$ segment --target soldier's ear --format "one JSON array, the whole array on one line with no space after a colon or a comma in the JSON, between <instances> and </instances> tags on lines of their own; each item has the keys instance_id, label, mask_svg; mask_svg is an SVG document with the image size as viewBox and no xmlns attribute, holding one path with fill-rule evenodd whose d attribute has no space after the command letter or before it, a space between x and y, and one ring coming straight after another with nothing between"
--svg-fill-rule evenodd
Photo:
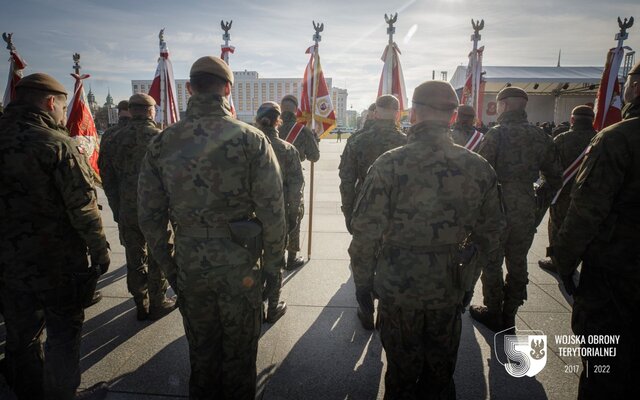
<instances>
[{"instance_id":1,"label":"soldier's ear","mask_svg":"<svg viewBox=\"0 0 640 400\"><path fill-rule=\"evenodd\" d=\"M55 105L56 99L54 95L50 95L45 99L44 104L45 106L47 111L52 111L55 109Z\"/></svg>"},{"instance_id":2,"label":"soldier's ear","mask_svg":"<svg viewBox=\"0 0 640 400\"><path fill-rule=\"evenodd\" d=\"M231 92L231 84L230 82L226 82L224 88L224 92L225 96L229 96Z\"/></svg>"},{"instance_id":3,"label":"soldier's ear","mask_svg":"<svg viewBox=\"0 0 640 400\"><path fill-rule=\"evenodd\" d=\"M186 88L189 94L189 95L193 95L192 87L191 86L190 82L186 82Z\"/></svg>"}]
</instances>

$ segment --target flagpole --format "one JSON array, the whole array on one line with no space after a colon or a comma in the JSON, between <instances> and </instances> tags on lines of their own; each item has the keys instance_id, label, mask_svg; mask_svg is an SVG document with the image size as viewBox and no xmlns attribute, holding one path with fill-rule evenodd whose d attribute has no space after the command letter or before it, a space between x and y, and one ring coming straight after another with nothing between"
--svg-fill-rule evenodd
<instances>
[{"instance_id":1,"label":"flagpole","mask_svg":"<svg viewBox=\"0 0 640 400\"><path fill-rule=\"evenodd\" d=\"M472 103L473 107L476 112L476 116L480 114L480 110L478 108L479 89L481 76L478 75L481 74L481 71L477 71L478 61L478 43L482 36L478 33L484 28L484 20L478 21L474 21L472 18L471 22L475 33L471 36L471 40L473 43L473 60L472 71L473 75L472 80Z\"/></svg>"},{"instance_id":2,"label":"flagpole","mask_svg":"<svg viewBox=\"0 0 640 400\"><path fill-rule=\"evenodd\" d=\"M224 33L222 37L224 41L224 48L228 48L229 46L230 37L229 30L230 30L232 25L232 21L227 22L221 21L221 27L225 33ZM229 52L227 51L223 51L223 59L228 66L229 64Z\"/></svg>"},{"instance_id":3,"label":"flagpole","mask_svg":"<svg viewBox=\"0 0 640 400\"><path fill-rule=\"evenodd\" d=\"M162 59L163 58L162 54L164 38L164 28L160 30L159 36L160 58L159 57L160 71L160 109L162 114L162 118L161 122L163 130L168 124L167 113L165 109L167 105L166 96L166 67Z\"/></svg>"}]
</instances>

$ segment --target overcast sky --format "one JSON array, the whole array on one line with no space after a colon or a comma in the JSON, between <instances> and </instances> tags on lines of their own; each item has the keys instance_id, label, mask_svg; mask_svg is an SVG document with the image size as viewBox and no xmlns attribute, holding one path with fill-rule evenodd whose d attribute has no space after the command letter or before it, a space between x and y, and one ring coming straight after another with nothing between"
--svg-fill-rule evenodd
<instances>
[{"instance_id":1,"label":"overcast sky","mask_svg":"<svg viewBox=\"0 0 640 400\"><path fill-rule=\"evenodd\" d=\"M220 19L233 20L231 44L237 48L230 61L233 70L257 70L262 78L301 77L309 57L303 53L312 43L312 20L324 22L320 52L325 76L333 78L333 85L349 89L348 104L358 111L374 101L382 66L381 55L387 42L385 13L399 12L395 40L403 53L401 57L409 98L415 86L432 77L432 70L449 72L449 79L458 65L466 65L471 45L471 18L486 20L480 45L485 45L484 65L555 66L561 48L563 66L602 66L608 49L616 44L614 36L618 31L616 18L633 15L640 19L640 4L637 0L361 0L173 0L0 0L0 32L14 32L14 44L28 64L26 73L41 72L51 73L71 90L72 53L79 52L82 58L83 73L92 74L86 85L91 86L100 104L104 103L108 87L116 102L131 95L131 79L152 79L157 63L159 30L164 27L176 79L187 78L192 61L203 55L219 55L222 41ZM628 47L640 49L640 20L629 31ZM3 92L8 72L8 62L0 62L0 86Z\"/></svg>"}]
</instances>

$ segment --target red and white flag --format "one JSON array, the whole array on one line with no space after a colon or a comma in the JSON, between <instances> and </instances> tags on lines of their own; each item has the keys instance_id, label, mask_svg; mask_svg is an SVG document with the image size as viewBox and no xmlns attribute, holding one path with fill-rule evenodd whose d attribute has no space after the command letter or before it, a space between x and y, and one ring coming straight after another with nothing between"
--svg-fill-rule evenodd
<instances>
[{"instance_id":1,"label":"red and white flag","mask_svg":"<svg viewBox=\"0 0 640 400\"><path fill-rule=\"evenodd\" d=\"M471 151L475 151L482 140L484 136L484 134L477 130L475 130L473 134L465 145L464 147L467 149Z\"/></svg>"},{"instance_id":2,"label":"red and white flag","mask_svg":"<svg viewBox=\"0 0 640 400\"><path fill-rule=\"evenodd\" d=\"M11 101L15 99L15 87L18 82L23 76L23 70L27 65L25 61L21 58L15 49L11 49L9 62L10 62L8 82L5 91L3 98L3 106L6 107Z\"/></svg>"},{"instance_id":3,"label":"red and white flag","mask_svg":"<svg viewBox=\"0 0 640 400\"><path fill-rule=\"evenodd\" d=\"M401 53L395 42L387 45L381 58L384 64L379 84L378 97L385 94L390 94L395 96L398 100L400 104L400 109L403 113L407 105L406 91L402 69L399 56Z\"/></svg>"},{"instance_id":4,"label":"red and white flag","mask_svg":"<svg viewBox=\"0 0 640 400\"><path fill-rule=\"evenodd\" d=\"M311 54L310 59L304 73L300 109L298 120L304 123L312 129L321 139L329 134L336 126L336 118L330 95L321 66L317 44L306 49L306 54Z\"/></svg>"},{"instance_id":5,"label":"red and white flag","mask_svg":"<svg viewBox=\"0 0 640 400\"><path fill-rule=\"evenodd\" d=\"M594 106L595 116L593 127L597 132L608 126L616 123L622 120L621 110L622 106L621 91L621 86L618 79L619 70L624 54L624 47L617 47L609 50L606 61Z\"/></svg>"},{"instance_id":6,"label":"red and white flag","mask_svg":"<svg viewBox=\"0 0 640 400\"><path fill-rule=\"evenodd\" d=\"M68 108L67 122L66 126L70 133L70 136L76 140L79 152L85 155L94 173L94 178L96 183L101 184L98 165L99 149L99 144L97 130L85 95L82 81L90 77L90 75L86 75L70 74L75 79L74 92Z\"/></svg>"},{"instance_id":7,"label":"red and white flag","mask_svg":"<svg viewBox=\"0 0 640 400\"><path fill-rule=\"evenodd\" d=\"M228 66L229 64L229 54L233 54L235 50L234 46L221 45L221 56L220 58L226 62ZM232 94L230 93L228 97L226 98L228 99L233 117L237 117L237 114L234 105Z\"/></svg>"},{"instance_id":8,"label":"red and white flag","mask_svg":"<svg viewBox=\"0 0 640 400\"><path fill-rule=\"evenodd\" d=\"M483 46L478 49L472 50L469 54L469 61L466 72L466 80L461 94L460 104L468 105L474 108L476 115L476 120L478 125L481 125L481 113L483 97L482 66L482 62L484 47Z\"/></svg>"},{"instance_id":9,"label":"red and white flag","mask_svg":"<svg viewBox=\"0 0 640 400\"><path fill-rule=\"evenodd\" d=\"M158 60L158 64L153 81L148 93L156 102L156 122L161 124L165 128L179 121L179 114L175 82L172 64L170 60L167 45L163 38L163 29L160 33L160 56Z\"/></svg>"}]
</instances>

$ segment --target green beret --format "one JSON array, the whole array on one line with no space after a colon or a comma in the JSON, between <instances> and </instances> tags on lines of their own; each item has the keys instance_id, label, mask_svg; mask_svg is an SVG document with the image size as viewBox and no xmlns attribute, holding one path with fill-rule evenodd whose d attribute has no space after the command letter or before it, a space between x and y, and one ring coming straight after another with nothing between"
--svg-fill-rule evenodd
<instances>
[{"instance_id":1,"label":"green beret","mask_svg":"<svg viewBox=\"0 0 640 400\"><path fill-rule=\"evenodd\" d=\"M474 108L468 105L460 105L457 110L458 116L460 116L475 117L476 115Z\"/></svg>"},{"instance_id":2,"label":"green beret","mask_svg":"<svg viewBox=\"0 0 640 400\"><path fill-rule=\"evenodd\" d=\"M281 104L286 101L288 101L296 105L297 108L298 104L298 99L293 95L286 95L281 99L280 104Z\"/></svg>"},{"instance_id":3,"label":"green beret","mask_svg":"<svg viewBox=\"0 0 640 400\"><path fill-rule=\"evenodd\" d=\"M579 105L573 109L571 115L574 116L581 116L585 117L594 118L595 116L594 112L592 108L586 105Z\"/></svg>"},{"instance_id":4,"label":"green beret","mask_svg":"<svg viewBox=\"0 0 640 400\"><path fill-rule=\"evenodd\" d=\"M389 110L398 111L399 109L399 102L397 98L395 96L387 94L388 95L382 95L377 99L375 104L377 108L379 108Z\"/></svg>"},{"instance_id":5,"label":"green beret","mask_svg":"<svg viewBox=\"0 0 640 400\"><path fill-rule=\"evenodd\" d=\"M209 74L217 76L225 80L233 86L234 80L234 76L232 71L225 61L217 57L211 56L204 56L194 62L190 70L190 77L201 74Z\"/></svg>"},{"instance_id":6,"label":"green beret","mask_svg":"<svg viewBox=\"0 0 640 400\"><path fill-rule=\"evenodd\" d=\"M499 101L503 100L507 98L516 97L523 98L528 101L528 96L526 92L522 89L518 87L512 87L514 86L510 87L506 87L499 92L497 96L497 101Z\"/></svg>"},{"instance_id":7,"label":"green beret","mask_svg":"<svg viewBox=\"0 0 640 400\"><path fill-rule=\"evenodd\" d=\"M155 106L156 104L154 98L146 94L142 93L139 93L132 95L129 100L129 106L142 106L146 107L151 106Z\"/></svg>"},{"instance_id":8,"label":"green beret","mask_svg":"<svg viewBox=\"0 0 640 400\"><path fill-rule=\"evenodd\" d=\"M127 111L129 108L129 101L127 100L123 100L119 102L117 106L117 109L121 111Z\"/></svg>"},{"instance_id":9,"label":"green beret","mask_svg":"<svg viewBox=\"0 0 640 400\"><path fill-rule=\"evenodd\" d=\"M637 62L629 72L628 75L639 75L640 73L640 61L638 62Z\"/></svg>"},{"instance_id":10,"label":"green beret","mask_svg":"<svg viewBox=\"0 0 640 400\"><path fill-rule=\"evenodd\" d=\"M457 108L459 104L458 98L452 86L446 81L426 81L419 85L414 91L412 99L413 103L430 107L442 111L451 111Z\"/></svg>"},{"instance_id":11,"label":"green beret","mask_svg":"<svg viewBox=\"0 0 640 400\"><path fill-rule=\"evenodd\" d=\"M67 95L67 92L64 86L54 78L52 76L42 73L34 73L22 78L16 85L16 90L20 90L22 88L26 88L38 90L50 93L61 94Z\"/></svg>"},{"instance_id":12,"label":"green beret","mask_svg":"<svg viewBox=\"0 0 640 400\"><path fill-rule=\"evenodd\" d=\"M271 101L270 101L263 103L258 109L256 114L256 118L261 118L271 111L275 111L279 114L281 114L281 109L279 105L275 102Z\"/></svg>"}]
</instances>

